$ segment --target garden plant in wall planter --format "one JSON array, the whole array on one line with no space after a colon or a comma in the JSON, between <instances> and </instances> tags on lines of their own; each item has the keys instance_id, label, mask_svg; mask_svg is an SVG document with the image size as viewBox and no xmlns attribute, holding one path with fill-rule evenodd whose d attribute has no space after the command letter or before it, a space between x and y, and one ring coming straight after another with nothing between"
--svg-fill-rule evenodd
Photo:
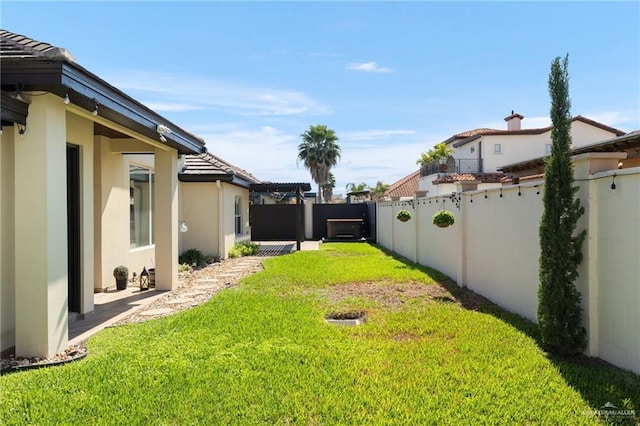
<instances>
[{"instance_id":1,"label":"garden plant in wall planter","mask_svg":"<svg viewBox=\"0 0 640 426\"><path fill-rule=\"evenodd\" d=\"M452 212L443 209L436 212L432 217L434 225L444 228L454 224L455 222L455 218Z\"/></svg>"},{"instance_id":2,"label":"garden plant in wall planter","mask_svg":"<svg viewBox=\"0 0 640 426\"><path fill-rule=\"evenodd\" d=\"M400 210L397 215L396 217L399 221L404 222L406 222L412 218L410 217L412 217L410 212L406 210Z\"/></svg>"}]
</instances>

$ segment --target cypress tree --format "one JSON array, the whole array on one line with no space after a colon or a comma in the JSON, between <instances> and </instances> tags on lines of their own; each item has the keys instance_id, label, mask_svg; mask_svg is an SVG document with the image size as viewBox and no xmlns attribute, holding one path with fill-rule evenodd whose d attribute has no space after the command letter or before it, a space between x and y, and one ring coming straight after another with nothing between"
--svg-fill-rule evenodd
<instances>
[{"instance_id":1,"label":"cypress tree","mask_svg":"<svg viewBox=\"0 0 640 426\"><path fill-rule=\"evenodd\" d=\"M577 222L585 210L575 196L579 187L574 186L573 167L571 160L571 125L568 66L568 54L563 61L559 56L552 62L548 85L551 102L552 137L551 154L547 161L544 180L543 213L539 228L540 246L538 302L537 316L543 344L549 352L561 355L572 355L581 353L586 346L586 332L582 324L581 296L574 283L578 275L577 268L582 259L582 246L586 233L586 229L576 234Z\"/></svg>"}]
</instances>

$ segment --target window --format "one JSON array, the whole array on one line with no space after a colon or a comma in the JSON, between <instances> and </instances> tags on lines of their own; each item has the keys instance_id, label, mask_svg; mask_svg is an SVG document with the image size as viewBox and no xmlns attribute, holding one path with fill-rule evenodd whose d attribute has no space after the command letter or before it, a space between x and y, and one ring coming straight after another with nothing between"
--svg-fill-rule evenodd
<instances>
[{"instance_id":1,"label":"window","mask_svg":"<svg viewBox=\"0 0 640 426\"><path fill-rule=\"evenodd\" d=\"M146 246L153 244L154 240L153 235L154 231L153 222L153 171L143 167L131 164L129 169L130 189L130 247L134 248Z\"/></svg>"},{"instance_id":2,"label":"window","mask_svg":"<svg viewBox=\"0 0 640 426\"><path fill-rule=\"evenodd\" d=\"M242 197L236 195L235 199L234 214L235 230L235 234L237 235L241 235L242 233Z\"/></svg>"},{"instance_id":3,"label":"window","mask_svg":"<svg viewBox=\"0 0 640 426\"><path fill-rule=\"evenodd\" d=\"M502 151L501 144L494 144L494 153L502 153Z\"/></svg>"},{"instance_id":4,"label":"window","mask_svg":"<svg viewBox=\"0 0 640 426\"><path fill-rule=\"evenodd\" d=\"M550 154L551 152L551 144L546 144L545 147L545 152L546 154Z\"/></svg>"}]
</instances>

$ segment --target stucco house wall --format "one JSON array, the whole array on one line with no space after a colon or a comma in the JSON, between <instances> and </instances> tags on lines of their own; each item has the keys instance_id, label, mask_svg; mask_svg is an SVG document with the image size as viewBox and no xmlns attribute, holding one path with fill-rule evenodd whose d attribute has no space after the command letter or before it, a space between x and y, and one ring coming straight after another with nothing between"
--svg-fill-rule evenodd
<instances>
[{"instance_id":1,"label":"stucco house wall","mask_svg":"<svg viewBox=\"0 0 640 426\"><path fill-rule=\"evenodd\" d=\"M180 235L180 253L193 248L200 250L203 254L223 258L227 258L230 249L237 243L250 240L249 214L249 189L225 182L180 182L180 220L184 221L189 229ZM236 197L241 197L241 208L242 234L235 235L235 205Z\"/></svg>"},{"instance_id":2,"label":"stucco house wall","mask_svg":"<svg viewBox=\"0 0 640 426\"><path fill-rule=\"evenodd\" d=\"M14 209L14 198L15 188L13 176L14 172L14 140L17 135L17 130L13 127L5 127L0 138L0 352L6 350L15 340L15 252L14 248L15 244Z\"/></svg>"},{"instance_id":3,"label":"stucco house wall","mask_svg":"<svg viewBox=\"0 0 640 426\"><path fill-rule=\"evenodd\" d=\"M220 224L219 191L215 182L180 182L180 203L181 209L180 220L184 221L188 228L186 232L180 234L180 241L179 252L182 253L189 249L198 249L205 255L222 256L220 241Z\"/></svg>"},{"instance_id":4,"label":"stucco house wall","mask_svg":"<svg viewBox=\"0 0 640 426\"><path fill-rule=\"evenodd\" d=\"M72 313L78 318L94 309L93 293L114 286L113 267L126 264L131 274L156 263L156 288L167 291L177 285L178 225L177 154L196 154L204 151L204 141L186 132L80 66L66 50L2 30L0 49L2 60L2 132L0 139L0 351L21 356L48 357L62 351L68 344L68 323ZM148 228L155 230L153 243L132 250L130 235L130 163L154 169L154 180L147 197ZM69 268L70 253L79 262L77 286ZM161 124L172 128L172 133L162 140L157 129ZM69 153L77 154L77 168L67 166ZM74 293L80 297L71 313L71 297ZM68 194L68 188L75 190L78 183L77 194Z\"/></svg>"}]
</instances>

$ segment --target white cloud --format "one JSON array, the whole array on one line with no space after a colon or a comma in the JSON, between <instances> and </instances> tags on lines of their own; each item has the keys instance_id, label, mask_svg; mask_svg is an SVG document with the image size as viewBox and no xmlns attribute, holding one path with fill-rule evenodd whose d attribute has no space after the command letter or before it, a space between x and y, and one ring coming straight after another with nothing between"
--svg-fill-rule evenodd
<instances>
[{"instance_id":1,"label":"white cloud","mask_svg":"<svg viewBox=\"0 0 640 426\"><path fill-rule=\"evenodd\" d=\"M297 162L297 146L301 142L299 133L269 126L251 129L245 127L234 127L227 124L220 127L200 128L197 133L204 138L209 151L229 162L248 171L261 180L277 182L310 182L315 191L315 185L305 167ZM332 169L337 181L334 194L345 193L346 184L352 182L363 182L373 186L379 180L390 184L417 170L416 160L425 148L425 143L416 141L415 131L403 130L375 130L371 131L345 132L344 135L378 135L385 134L389 137L396 136L392 143L379 139L370 143L365 147L358 143L359 139L341 137L339 144L342 150L341 161ZM422 141L430 138L420 137Z\"/></svg>"},{"instance_id":2,"label":"white cloud","mask_svg":"<svg viewBox=\"0 0 640 426\"><path fill-rule=\"evenodd\" d=\"M617 128L630 126L629 131L640 129L640 122L637 115L627 111L626 112L618 111L602 111L583 114L584 117L594 120L606 125Z\"/></svg>"},{"instance_id":3,"label":"white cloud","mask_svg":"<svg viewBox=\"0 0 640 426\"><path fill-rule=\"evenodd\" d=\"M155 111L160 112L182 112L203 109L203 107L198 105L181 103L161 102L143 102L142 103L149 108Z\"/></svg>"},{"instance_id":4,"label":"white cloud","mask_svg":"<svg viewBox=\"0 0 640 426\"><path fill-rule=\"evenodd\" d=\"M199 76L142 71L125 71L108 77L113 85L123 90L136 93L136 98L146 99L146 105L159 105L161 111L185 111L199 109L219 109L239 115L265 115L276 116L310 114L326 114L330 112L328 107L317 102L304 93L290 90L256 87Z\"/></svg>"},{"instance_id":5,"label":"white cloud","mask_svg":"<svg viewBox=\"0 0 640 426\"><path fill-rule=\"evenodd\" d=\"M351 63L347 65L347 69L351 70L367 72L382 73L389 73L393 72L393 68L384 67L380 67L376 62L372 61L373 62L357 63Z\"/></svg>"},{"instance_id":6,"label":"white cloud","mask_svg":"<svg viewBox=\"0 0 640 426\"><path fill-rule=\"evenodd\" d=\"M359 131L355 131L343 133L340 137L341 140L374 140L387 139L396 136L403 136L415 134L415 131L411 130L395 129L397 130L372 129L374 130Z\"/></svg>"}]
</instances>

